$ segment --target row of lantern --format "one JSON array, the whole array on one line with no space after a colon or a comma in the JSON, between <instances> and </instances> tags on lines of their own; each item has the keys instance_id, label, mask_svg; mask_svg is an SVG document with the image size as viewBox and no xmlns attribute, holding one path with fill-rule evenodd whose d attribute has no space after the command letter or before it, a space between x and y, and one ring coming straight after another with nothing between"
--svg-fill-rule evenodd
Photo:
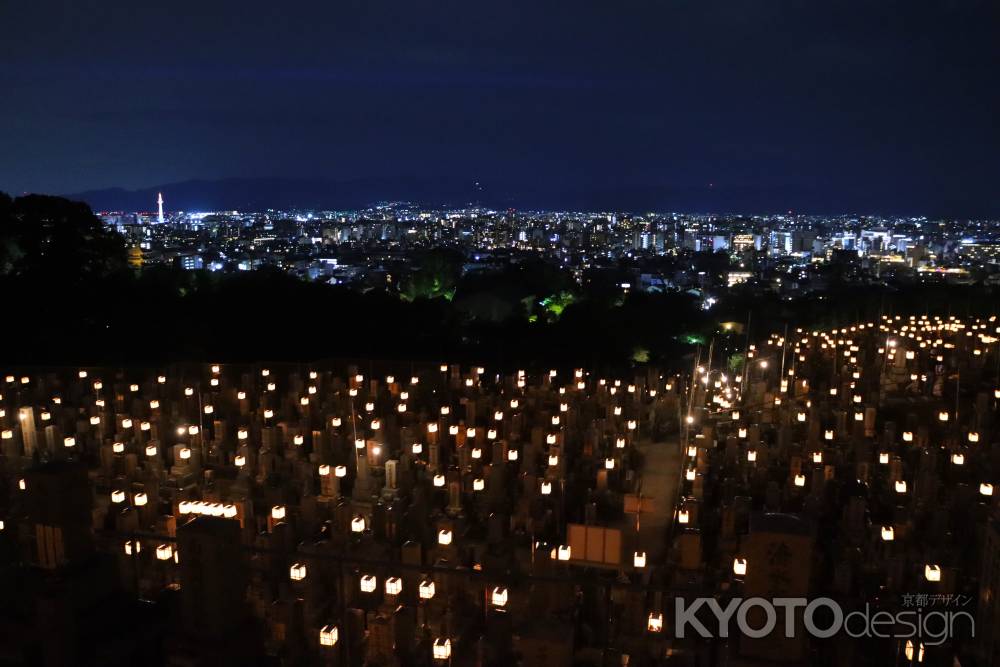
<instances>
[{"instance_id":1,"label":"row of lantern","mask_svg":"<svg viewBox=\"0 0 1000 667\"><path fill-rule=\"evenodd\" d=\"M439 637L434 639L432 646L432 657L437 661L446 661L450 659L451 655L451 643L450 638L444 637ZM336 646L339 640L339 628L335 625L326 625L319 629L319 643L321 647L331 647Z\"/></svg>"}]
</instances>

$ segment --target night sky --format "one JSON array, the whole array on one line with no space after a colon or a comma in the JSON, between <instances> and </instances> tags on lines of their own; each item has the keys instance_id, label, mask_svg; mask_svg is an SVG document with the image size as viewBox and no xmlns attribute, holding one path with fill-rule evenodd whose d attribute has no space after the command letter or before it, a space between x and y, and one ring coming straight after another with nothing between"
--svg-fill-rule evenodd
<instances>
[{"instance_id":1,"label":"night sky","mask_svg":"<svg viewBox=\"0 0 1000 667\"><path fill-rule=\"evenodd\" d=\"M632 0L576 1L383 0L304 2L277 0L144 2L133 0L3 0L0 11L0 191L70 193L109 187L143 188L192 179L259 177L405 184L419 178L429 198L436 183L479 182L483 193L517 204L581 206L739 208L780 211L921 213L962 216L1000 215L1000 4L993 0Z\"/></svg>"}]
</instances>

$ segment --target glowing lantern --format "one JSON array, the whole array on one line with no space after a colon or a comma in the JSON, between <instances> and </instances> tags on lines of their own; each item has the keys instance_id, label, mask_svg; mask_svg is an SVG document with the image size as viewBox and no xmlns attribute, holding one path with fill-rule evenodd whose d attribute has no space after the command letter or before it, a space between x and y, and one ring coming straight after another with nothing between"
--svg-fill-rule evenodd
<instances>
[{"instance_id":1,"label":"glowing lantern","mask_svg":"<svg viewBox=\"0 0 1000 667\"><path fill-rule=\"evenodd\" d=\"M306 578L307 570L306 565L301 563L296 562L290 566L290 578L294 581L300 581Z\"/></svg>"},{"instance_id":2,"label":"glowing lantern","mask_svg":"<svg viewBox=\"0 0 1000 667\"><path fill-rule=\"evenodd\" d=\"M508 592L506 588L500 587L494 587L491 593L491 602L493 606L500 608L504 607L507 603L508 599Z\"/></svg>"},{"instance_id":3,"label":"glowing lantern","mask_svg":"<svg viewBox=\"0 0 1000 667\"><path fill-rule=\"evenodd\" d=\"M145 454L149 457L153 457L157 455L157 447L154 445L147 445L145 449Z\"/></svg>"},{"instance_id":4,"label":"glowing lantern","mask_svg":"<svg viewBox=\"0 0 1000 667\"><path fill-rule=\"evenodd\" d=\"M339 465L334 468L334 473L335 477L340 478L344 478L347 474L347 467L343 465Z\"/></svg>"},{"instance_id":5,"label":"glowing lantern","mask_svg":"<svg viewBox=\"0 0 1000 667\"><path fill-rule=\"evenodd\" d=\"M650 612L647 621L647 630L652 633L660 633L663 628L663 617L662 613L656 613Z\"/></svg>"},{"instance_id":6,"label":"glowing lantern","mask_svg":"<svg viewBox=\"0 0 1000 667\"><path fill-rule=\"evenodd\" d=\"M907 660L912 663L913 662L922 663L924 658L924 644L921 642L915 647L911 639L907 639L904 649L904 654Z\"/></svg>"},{"instance_id":7,"label":"glowing lantern","mask_svg":"<svg viewBox=\"0 0 1000 667\"><path fill-rule=\"evenodd\" d=\"M563 561L568 561L571 556L571 547L568 545L559 545L557 552L557 556L558 560Z\"/></svg>"},{"instance_id":8,"label":"glowing lantern","mask_svg":"<svg viewBox=\"0 0 1000 667\"><path fill-rule=\"evenodd\" d=\"M646 564L647 557L646 556L646 552L635 551L633 555L633 566L637 568L644 568Z\"/></svg>"},{"instance_id":9,"label":"glowing lantern","mask_svg":"<svg viewBox=\"0 0 1000 667\"><path fill-rule=\"evenodd\" d=\"M64 438L64 446L67 448L71 448L75 446L76 442L75 443L75 438L71 437L68 437Z\"/></svg>"},{"instance_id":10,"label":"glowing lantern","mask_svg":"<svg viewBox=\"0 0 1000 667\"><path fill-rule=\"evenodd\" d=\"M373 575L363 575L360 580L360 588L362 592L371 593L375 591L377 587L377 578Z\"/></svg>"},{"instance_id":11,"label":"glowing lantern","mask_svg":"<svg viewBox=\"0 0 1000 667\"><path fill-rule=\"evenodd\" d=\"M927 564L925 566L924 575L926 580L930 582L939 582L941 579L941 570L939 566L935 564Z\"/></svg>"},{"instance_id":12,"label":"glowing lantern","mask_svg":"<svg viewBox=\"0 0 1000 667\"><path fill-rule=\"evenodd\" d=\"M473 490L478 492L484 490L485 486L485 480L481 478L475 478L473 481Z\"/></svg>"},{"instance_id":13,"label":"glowing lantern","mask_svg":"<svg viewBox=\"0 0 1000 667\"><path fill-rule=\"evenodd\" d=\"M163 561L170 560L173 555L173 549L171 545L167 544L159 544L156 549L156 558Z\"/></svg>"},{"instance_id":14,"label":"glowing lantern","mask_svg":"<svg viewBox=\"0 0 1000 667\"><path fill-rule=\"evenodd\" d=\"M822 463L823 457L822 452L817 451L812 454L812 459L814 464L818 464Z\"/></svg>"},{"instance_id":15,"label":"glowing lantern","mask_svg":"<svg viewBox=\"0 0 1000 667\"><path fill-rule=\"evenodd\" d=\"M124 491L118 490L114 490L111 494L111 501L117 504L121 503L125 501L125 495Z\"/></svg>"},{"instance_id":16,"label":"glowing lantern","mask_svg":"<svg viewBox=\"0 0 1000 667\"><path fill-rule=\"evenodd\" d=\"M422 600L429 600L433 598L435 594L435 585L433 581L428 580L424 580L419 583L418 590L419 598Z\"/></svg>"},{"instance_id":17,"label":"glowing lantern","mask_svg":"<svg viewBox=\"0 0 1000 667\"><path fill-rule=\"evenodd\" d=\"M185 460L190 459L191 455L191 450L186 447L179 449L179 455L180 459Z\"/></svg>"},{"instance_id":18,"label":"glowing lantern","mask_svg":"<svg viewBox=\"0 0 1000 667\"><path fill-rule=\"evenodd\" d=\"M889 462L889 453L887 452L880 452L879 457L879 463L882 464L888 464Z\"/></svg>"},{"instance_id":19,"label":"glowing lantern","mask_svg":"<svg viewBox=\"0 0 1000 667\"><path fill-rule=\"evenodd\" d=\"M508 450L507 455L508 461L513 462L517 461L519 455L518 450L514 449L510 449L512 450Z\"/></svg>"},{"instance_id":20,"label":"glowing lantern","mask_svg":"<svg viewBox=\"0 0 1000 667\"><path fill-rule=\"evenodd\" d=\"M319 630L319 642L321 646L327 646L331 647L337 644L339 637L339 631L337 626L327 625Z\"/></svg>"},{"instance_id":21,"label":"glowing lantern","mask_svg":"<svg viewBox=\"0 0 1000 667\"><path fill-rule=\"evenodd\" d=\"M797 474L794 478L794 485L797 487L804 487L805 483L805 476L802 474Z\"/></svg>"},{"instance_id":22,"label":"glowing lantern","mask_svg":"<svg viewBox=\"0 0 1000 667\"><path fill-rule=\"evenodd\" d=\"M883 526L881 529L881 540L888 542L894 540L894 528L891 526Z\"/></svg>"},{"instance_id":23,"label":"glowing lantern","mask_svg":"<svg viewBox=\"0 0 1000 667\"><path fill-rule=\"evenodd\" d=\"M445 475L439 474L434 476L433 481L433 485L436 487L443 487L445 484Z\"/></svg>"},{"instance_id":24,"label":"glowing lantern","mask_svg":"<svg viewBox=\"0 0 1000 667\"><path fill-rule=\"evenodd\" d=\"M544 480L541 484L541 491L542 495L550 495L552 490L552 483Z\"/></svg>"},{"instance_id":25,"label":"glowing lantern","mask_svg":"<svg viewBox=\"0 0 1000 667\"><path fill-rule=\"evenodd\" d=\"M438 638L434 640L432 648L432 655L435 660L446 661L450 659L451 653L451 643L449 638Z\"/></svg>"},{"instance_id":26,"label":"glowing lantern","mask_svg":"<svg viewBox=\"0 0 1000 667\"><path fill-rule=\"evenodd\" d=\"M689 524L689 511L681 509L678 513L678 523L683 524Z\"/></svg>"},{"instance_id":27,"label":"glowing lantern","mask_svg":"<svg viewBox=\"0 0 1000 667\"><path fill-rule=\"evenodd\" d=\"M124 443L118 442L114 442L112 446L113 450L113 453L123 453L125 447Z\"/></svg>"},{"instance_id":28,"label":"glowing lantern","mask_svg":"<svg viewBox=\"0 0 1000 667\"><path fill-rule=\"evenodd\" d=\"M615 462L613 458L606 458L605 461L605 469L608 470L612 470L615 466Z\"/></svg>"},{"instance_id":29,"label":"glowing lantern","mask_svg":"<svg viewBox=\"0 0 1000 667\"><path fill-rule=\"evenodd\" d=\"M696 468L688 468L685 473L685 477L687 481L694 481L696 477Z\"/></svg>"},{"instance_id":30,"label":"glowing lantern","mask_svg":"<svg viewBox=\"0 0 1000 667\"><path fill-rule=\"evenodd\" d=\"M438 544L444 546L450 545L452 542L452 531L449 529L442 529L438 531Z\"/></svg>"},{"instance_id":31,"label":"glowing lantern","mask_svg":"<svg viewBox=\"0 0 1000 667\"><path fill-rule=\"evenodd\" d=\"M938 415L938 417L939 421L943 422L947 422L949 419L949 413L946 411L940 411Z\"/></svg>"},{"instance_id":32,"label":"glowing lantern","mask_svg":"<svg viewBox=\"0 0 1000 667\"><path fill-rule=\"evenodd\" d=\"M357 516L352 519L351 528L352 532L357 533L362 533L365 529L365 520L363 516Z\"/></svg>"},{"instance_id":33,"label":"glowing lantern","mask_svg":"<svg viewBox=\"0 0 1000 667\"><path fill-rule=\"evenodd\" d=\"M906 493L907 489L907 485L905 480L897 480L894 485L895 491L900 494Z\"/></svg>"},{"instance_id":34,"label":"glowing lantern","mask_svg":"<svg viewBox=\"0 0 1000 667\"><path fill-rule=\"evenodd\" d=\"M389 577L385 583L385 593L388 595L400 595L402 588L402 580L398 577Z\"/></svg>"},{"instance_id":35,"label":"glowing lantern","mask_svg":"<svg viewBox=\"0 0 1000 667\"><path fill-rule=\"evenodd\" d=\"M140 492L135 495L133 500L133 504L138 507L145 506L148 501L147 494L144 492Z\"/></svg>"},{"instance_id":36,"label":"glowing lantern","mask_svg":"<svg viewBox=\"0 0 1000 667\"><path fill-rule=\"evenodd\" d=\"M956 453L952 455L951 460L952 463L959 466L964 464L964 455L961 453Z\"/></svg>"},{"instance_id":37,"label":"glowing lantern","mask_svg":"<svg viewBox=\"0 0 1000 667\"><path fill-rule=\"evenodd\" d=\"M757 453L755 449L751 449L747 451L747 461L752 463L757 461Z\"/></svg>"},{"instance_id":38,"label":"glowing lantern","mask_svg":"<svg viewBox=\"0 0 1000 667\"><path fill-rule=\"evenodd\" d=\"M285 506L281 505L277 505L272 507L271 511L271 515L272 519L280 521L286 517L286 510Z\"/></svg>"},{"instance_id":39,"label":"glowing lantern","mask_svg":"<svg viewBox=\"0 0 1000 667\"><path fill-rule=\"evenodd\" d=\"M733 562L733 571L734 575L739 576L745 576L747 571L747 562L746 558L736 557Z\"/></svg>"},{"instance_id":40,"label":"glowing lantern","mask_svg":"<svg viewBox=\"0 0 1000 667\"><path fill-rule=\"evenodd\" d=\"M978 443L979 441L979 433L977 432L970 432L968 435L968 442L973 443Z\"/></svg>"},{"instance_id":41,"label":"glowing lantern","mask_svg":"<svg viewBox=\"0 0 1000 667\"><path fill-rule=\"evenodd\" d=\"M979 489L979 493L984 496L993 496L993 485L989 483L981 483Z\"/></svg>"},{"instance_id":42,"label":"glowing lantern","mask_svg":"<svg viewBox=\"0 0 1000 667\"><path fill-rule=\"evenodd\" d=\"M423 449L422 443L415 443L411 445L411 450L414 455L418 455L422 453Z\"/></svg>"},{"instance_id":43,"label":"glowing lantern","mask_svg":"<svg viewBox=\"0 0 1000 667\"><path fill-rule=\"evenodd\" d=\"M234 464L238 467L242 468L246 463L246 457L243 455L236 455L234 458Z\"/></svg>"}]
</instances>

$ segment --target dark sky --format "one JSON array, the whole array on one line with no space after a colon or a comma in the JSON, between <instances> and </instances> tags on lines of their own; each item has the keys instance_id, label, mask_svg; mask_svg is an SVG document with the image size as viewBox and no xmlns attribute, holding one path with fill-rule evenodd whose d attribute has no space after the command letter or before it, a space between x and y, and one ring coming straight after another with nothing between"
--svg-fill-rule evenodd
<instances>
[{"instance_id":1,"label":"dark sky","mask_svg":"<svg viewBox=\"0 0 1000 667\"><path fill-rule=\"evenodd\" d=\"M352 0L296 1L0 0L0 190L69 193L115 186L138 188L197 178L278 177L328 180L432 178L477 180L490 187L558 193L601 191L627 209L629 193L707 189L754 194L761 208L786 209L784 198L805 209L1000 216L1000 4L994 0L566 0Z\"/></svg>"}]
</instances>

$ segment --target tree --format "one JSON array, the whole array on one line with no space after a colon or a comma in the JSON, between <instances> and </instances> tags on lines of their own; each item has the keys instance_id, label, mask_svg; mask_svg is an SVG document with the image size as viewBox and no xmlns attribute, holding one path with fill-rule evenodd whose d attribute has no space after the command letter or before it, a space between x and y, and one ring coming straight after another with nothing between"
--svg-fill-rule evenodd
<instances>
[{"instance_id":1,"label":"tree","mask_svg":"<svg viewBox=\"0 0 1000 667\"><path fill-rule=\"evenodd\" d=\"M125 242L118 234L108 229L92 212L86 204L52 196L30 195L11 200L7 195L0 193L0 276L56 279L67 278L76 280L109 275L126 267Z\"/></svg>"}]
</instances>

